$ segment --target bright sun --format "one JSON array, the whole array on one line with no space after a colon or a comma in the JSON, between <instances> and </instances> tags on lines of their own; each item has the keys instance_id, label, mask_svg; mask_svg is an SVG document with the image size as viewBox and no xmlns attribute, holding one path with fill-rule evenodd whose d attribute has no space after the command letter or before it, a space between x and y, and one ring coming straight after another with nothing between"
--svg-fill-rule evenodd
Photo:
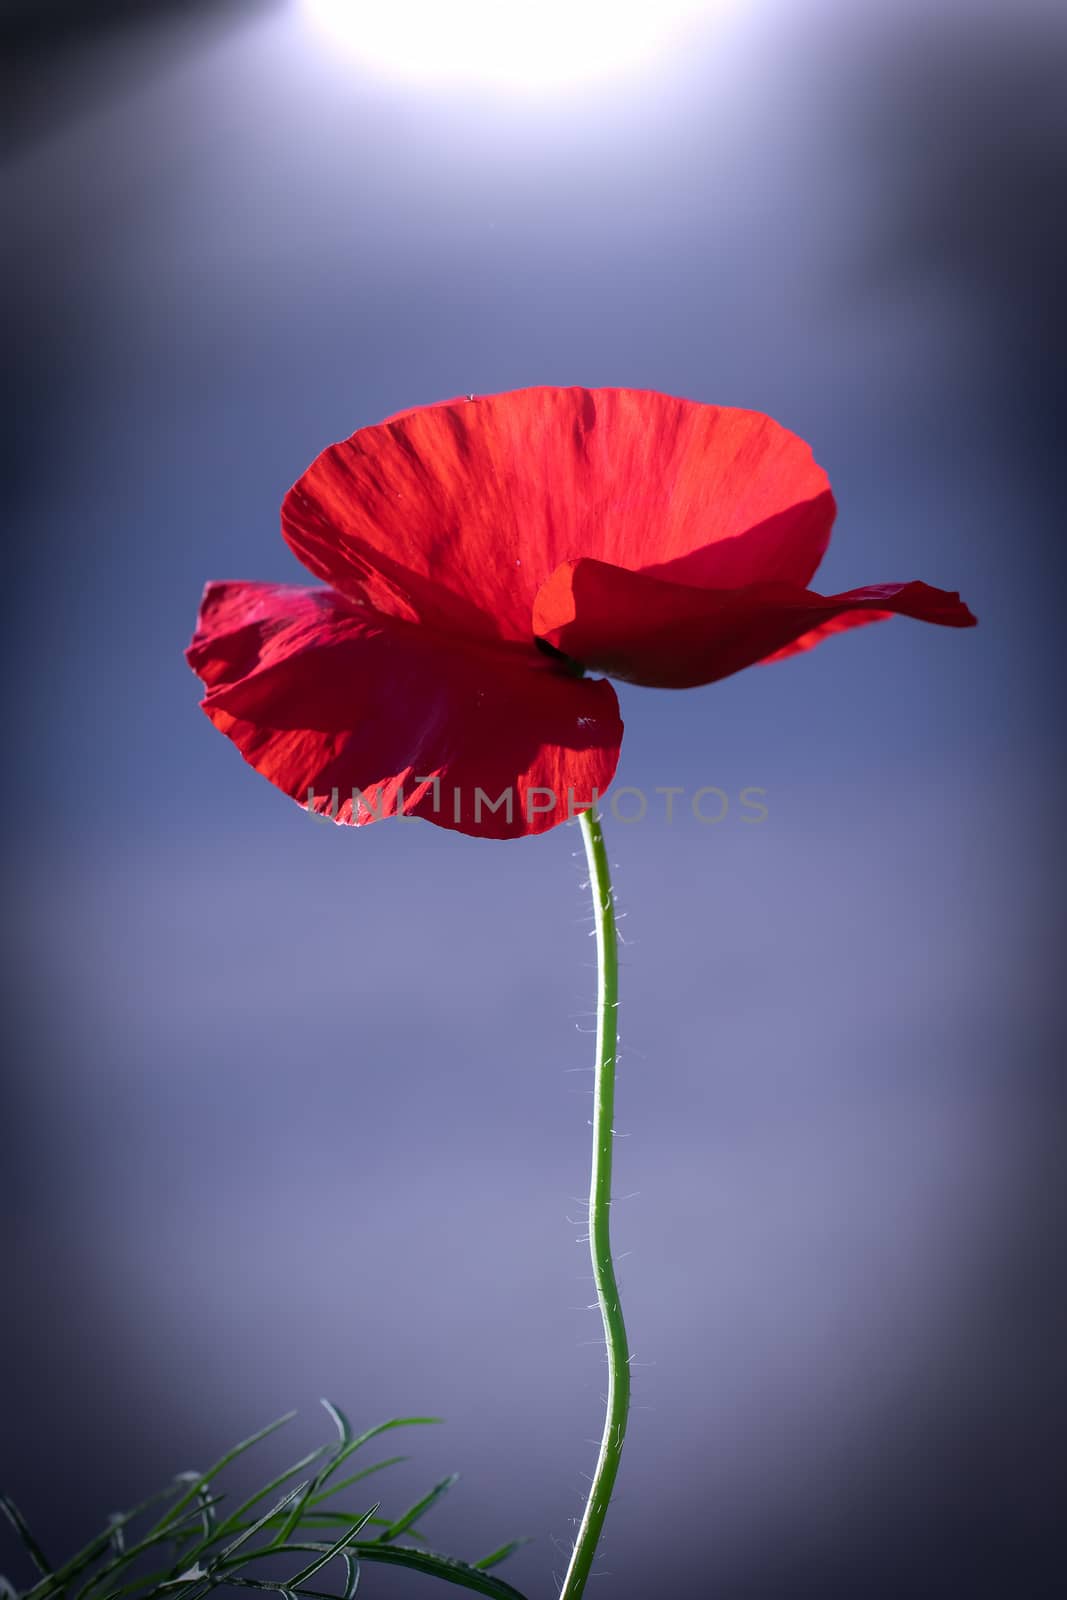
<instances>
[{"instance_id":1,"label":"bright sun","mask_svg":"<svg viewBox=\"0 0 1067 1600\"><path fill-rule=\"evenodd\" d=\"M687 23L720 8L725 0L301 0L304 10L334 40L374 66L406 76L486 82L531 89L562 87L637 65L679 36Z\"/></svg>"}]
</instances>

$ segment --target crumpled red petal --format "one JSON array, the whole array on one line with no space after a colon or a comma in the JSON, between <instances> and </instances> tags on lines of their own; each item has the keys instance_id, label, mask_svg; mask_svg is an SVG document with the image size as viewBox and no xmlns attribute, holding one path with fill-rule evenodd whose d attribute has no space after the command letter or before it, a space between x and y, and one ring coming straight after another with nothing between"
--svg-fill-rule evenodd
<instances>
[{"instance_id":1,"label":"crumpled red petal","mask_svg":"<svg viewBox=\"0 0 1067 1600\"><path fill-rule=\"evenodd\" d=\"M540 590L534 606L534 632L577 664L646 686L684 688L710 683L760 661L807 648L832 631L895 614L954 627L972 626L976 620L957 595L918 582L880 585L825 597L795 585L760 583L732 589L706 589L671 583L592 559L563 563Z\"/></svg>"},{"instance_id":2,"label":"crumpled red petal","mask_svg":"<svg viewBox=\"0 0 1067 1600\"><path fill-rule=\"evenodd\" d=\"M417 408L360 431L323 452L285 497L282 513L283 535L308 569L356 602L406 622L422 621L452 635L527 641L536 594L555 569L568 560L589 557L684 584L728 588L769 581L806 585L825 551L836 509L827 478L804 441L761 414L635 390L544 387Z\"/></svg>"},{"instance_id":3,"label":"crumpled red petal","mask_svg":"<svg viewBox=\"0 0 1067 1600\"><path fill-rule=\"evenodd\" d=\"M358 825L402 812L480 837L509 838L554 827L607 789L615 772L623 729L613 688L607 682L569 677L530 646L457 646L428 630L359 611L331 590L236 582L208 585L187 658L208 689L201 707L255 769L310 810Z\"/></svg>"}]
</instances>

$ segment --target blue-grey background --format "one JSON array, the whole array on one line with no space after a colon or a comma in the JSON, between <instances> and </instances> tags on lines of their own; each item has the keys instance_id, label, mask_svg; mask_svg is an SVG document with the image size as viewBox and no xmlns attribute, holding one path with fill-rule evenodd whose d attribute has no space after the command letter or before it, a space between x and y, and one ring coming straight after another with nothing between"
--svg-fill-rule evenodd
<instances>
[{"instance_id":1,"label":"blue-grey background","mask_svg":"<svg viewBox=\"0 0 1067 1600\"><path fill-rule=\"evenodd\" d=\"M3 1147L3 1479L50 1551L63 1552L118 1508L293 1405L301 1416L262 1464L279 1466L329 1429L316 1397L331 1395L361 1424L416 1411L448 1418L401 1443L416 1459L376 1488L396 1510L453 1466L463 1481L425 1525L438 1547L473 1558L515 1533L536 1536L502 1573L538 1600L553 1593L594 1456L604 1370L582 1246L594 955L576 830L494 845L424 825L318 826L248 769L204 719L182 654L205 578L302 579L277 530L281 494L324 444L408 404L542 383L641 386L769 412L813 442L841 503L823 588L916 578L962 591L981 619L969 634L890 622L805 656L684 695L622 689L626 736L619 780L652 796L641 824L608 823L626 935L616 1223L635 1364L635 1413L594 1592L778 1600L1051 1595L1064 1403L1062 1254L1060 554L1067 27L1053 4L737 2L646 69L551 97L386 79L324 43L294 6L180 8L132 26L129 6L13 8L21 59L7 159L6 307L13 367L4 624L7 1058ZM664 818L661 786L721 786L733 801L720 825ZM422 1595L430 1582L368 1570L367 1594ZM766 790L767 820L747 824L735 799L746 785Z\"/></svg>"}]
</instances>

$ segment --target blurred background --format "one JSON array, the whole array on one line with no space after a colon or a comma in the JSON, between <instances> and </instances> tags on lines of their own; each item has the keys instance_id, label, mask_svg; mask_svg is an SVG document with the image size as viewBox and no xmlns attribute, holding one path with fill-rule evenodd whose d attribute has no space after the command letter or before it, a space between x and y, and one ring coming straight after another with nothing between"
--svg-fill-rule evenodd
<instances>
[{"instance_id":1,"label":"blurred background","mask_svg":"<svg viewBox=\"0 0 1067 1600\"><path fill-rule=\"evenodd\" d=\"M206 578L304 579L277 531L282 493L326 443L411 404L545 383L644 387L768 412L812 442L840 500L836 539L817 581L823 591L914 578L962 591L981 623L968 634L895 621L832 641L810 655L682 695L622 687L627 733L618 780L653 796L641 824L607 820L626 935L615 1223L635 1362L635 1412L593 1594L779 1600L1053 1595L1060 1566L1065 1340L1062 1189L1061 645L1067 20L1052 2L725 0L716 5L375 6L8 0L5 287L9 381L4 697L7 1042L2 1177L4 1425L0 1475L50 1553L63 1554L127 1504L292 1406L301 1414L263 1461L279 1468L330 1431L316 1398L330 1395L361 1425L416 1411L448 1419L396 1445L415 1459L375 1487L397 1511L451 1467L463 1480L424 1527L437 1548L473 1559L517 1533L535 1537L500 1574L541 1600L563 1569L599 1434L604 1369L582 1229L594 972L577 831L498 845L423 825L318 825L252 772L203 718L182 654ZM732 801L719 824L666 816L656 786L712 786ZM367 1595L423 1596L431 1581L369 1568ZM746 823L737 796L762 788L767 819ZM11 1543L0 1570L26 1581Z\"/></svg>"}]
</instances>

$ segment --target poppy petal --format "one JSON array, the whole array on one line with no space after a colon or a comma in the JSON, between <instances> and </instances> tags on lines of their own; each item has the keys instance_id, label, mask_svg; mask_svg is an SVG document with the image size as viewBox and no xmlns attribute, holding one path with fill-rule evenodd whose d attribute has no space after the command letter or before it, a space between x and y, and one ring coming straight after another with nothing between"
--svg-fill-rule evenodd
<instances>
[{"instance_id":1,"label":"poppy petal","mask_svg":"<svg viewBox=\"0 0 1067 1600\"><path fill-rule=\"evenodd\" d=\"M636 390L542 387L421 407L359 431L324 451L288 493L282 508L283 535L305 567L354 601L407 622L421 621L451 634L528 641L531 611L538 589L563 562L584 556L699 587L735 588L762 581L807 585L825 550L836 509L828 481L805 442L764 415Z\"/></svg>"},{"instance_id":2,"label":"poppy petal","mask_svg":"<svg viewBox=\"0 0 1067 1600\"><path fill-rule=\"evenodd\" d=\"M736 589L711 590L668 582L593 560L580 560L562 565L542 588L533 607L535 635L580 665L646 686L684 688L712 682L798 645L814 631L820 634L888 614L900 614L949 626L972 626L975 619L957 595L918 583L880 585L827 597L787 584L758 584Z\"/></svg>"},{"instance_id":3,"label":"poppy petal","mask_svg":"<svg viewBox=\"0 0 1067 1600\"><path fill-rule=\"evenodd\" d=\"M872 623L889 619L895 613L882 610L845 611L829 618L788 644L761 659L761 665L782 660L808 651L832 635Z\"/></svg>"},{"instance_id":4,"label":"poppy petal","mask_svg":"<svg viewBox=\"0 0 1067 1600\"><path fill-rule=\"evenodd\" d=\"M459 647L431 631L359 611L333 590L233 582L208 585L188 659L208 690L201 707L260 773L310 810L358 825L402 812L477 836L503 838L546 831L605 791L614 775L623 731L614 691L608 682L572 677L532 648L507 645Z\"/></svg>"}]
</instances>

